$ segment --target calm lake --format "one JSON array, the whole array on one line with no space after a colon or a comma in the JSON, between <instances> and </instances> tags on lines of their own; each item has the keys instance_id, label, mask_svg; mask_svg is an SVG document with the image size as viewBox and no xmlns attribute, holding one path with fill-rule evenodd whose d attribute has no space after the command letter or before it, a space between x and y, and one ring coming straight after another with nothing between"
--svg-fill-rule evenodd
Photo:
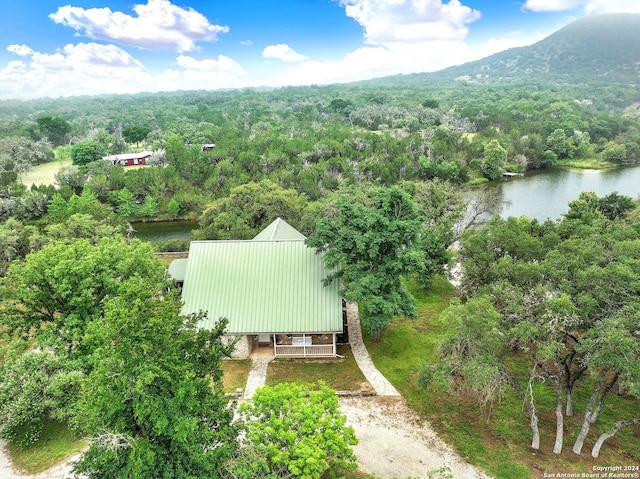
<instances>
[{"instance_id":1,"label":"calm lake","mask_svg":"<svg viewBox=\"0 0 640 479\"><path fill-rule=\"evenodd\" d=\"M610 170L549 170L537 172L528 172L523 176L487 185L488 188L496 188L501 195L503 206L499 214L503 217L524 215L530 218L543 221L548 218L557 219L568 211L568 202L577 198L582 191L592 191L601 197L614 192L637 199L640 193L640 166Z\"/></svg>"},{"instance_id":2,"label":"calm lake","mask_svg":"<svg viewBox=\"0 0 640 479\"><path fill-rule=\"evenodd\" d=\"M548 218L557 219L568 211L568 202L577 198L582 191L593 191L601 197L614 192L636 199L640 193L640 166L610 170L545 170L537 172L529 172L524 176L485 185L481 188L495 188L501 196L503 205L499 214L503 217L523 215L543 221ZM191 239L193 230L198 228L198 221L170 221L162 222L136 223L132 225L136 232L135 237L147 241L159 241L175 239Z\"/></svg>"},{"instance_id":3,"label":"calm lake","mask_svg":"<svg viewBox=\"0 0 640 479\"><path fill-rule=\"evenodd\" d=\"M198 221L160 221L162 222L134 223L131 225L135 231L135 237L144 241L160 241L181 239L182 240L188 240L192 238L192 230L198 229Z\"/></svg>"}]
</instances>

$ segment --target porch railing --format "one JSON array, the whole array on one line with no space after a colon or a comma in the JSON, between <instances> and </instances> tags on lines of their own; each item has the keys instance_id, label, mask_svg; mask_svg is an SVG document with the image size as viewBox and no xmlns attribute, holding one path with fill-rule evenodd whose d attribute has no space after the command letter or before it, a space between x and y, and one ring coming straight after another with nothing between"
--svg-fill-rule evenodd
<instances>
[{"instance_id":1,"label":"porch railing","mask_svg":"<svg viewBox=\"0 0 640 479\"><path fill-rule=\"evenodd\" d=\"M275 356L301 357L330 357L334 356L334 347L331 343L326 345L275 345Z\"/></svg>"}]
</instances>

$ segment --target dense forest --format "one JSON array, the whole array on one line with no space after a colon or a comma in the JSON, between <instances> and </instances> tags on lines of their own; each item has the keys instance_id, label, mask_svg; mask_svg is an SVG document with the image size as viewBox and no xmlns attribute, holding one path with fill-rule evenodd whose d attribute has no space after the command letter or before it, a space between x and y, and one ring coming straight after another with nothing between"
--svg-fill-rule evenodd
<instances>
[{"instance_id":1,"label":"dense forest","mask_svg":"<svg viewBox=\"0 0 640 479\"><path fill-rule=\"evenodd\" d=\"M0 103L0 160L3 195L0 216L36 219L45 214L55 192L47 187L34 191L22 191L16 175L54 157L72 157L74 166L59 172L57 205L87 190L101 203L127 219L161 216L198 216L206 207L229 196L234 188L250 182L270 181L286 190L294 190L310 202L321 200L344 184L374 183L388 185L403 181L442 179L458 185L498 179L504 171L520 172L574 162L622 165L635 164L640 156L640 135L635 108L635 88L547 88L542 85L418 85L384 86L375 84L288 88L271 91L193 92ZM144 149L155 152L153 162L160 167L129 171L105 166L101 156ZM202 151L200 144L216 144L212 151Z\"/></svg>"},{"instance_id":2,"label":"dense forest","mask_svg":"<svg viewBox=\"0 0 640 479\"><path fill-rule=\"evenodd\" d=\"M579 455L590 428L615 392L637 405L639 370L637 283L640 277L638 205L634 199L614 194L601 198L585 192L562 220L541 223L526 219L493 219L483 229L466 228L491 205L491 197L469 206L464 190L486 181L500 181L504 174L564 166L610 168L637 164L640 160L640 96L634 83L619 81L586 81L584 70L561 70L563 83L525 74L538 61L553 65L554 42L545 41L523 62L525 50L512 51L469 66L493 75L462 75L459 67L439 73L401 76L343 85L103 96L0 102L0 315L3 324L0 356L5 380L0 383L1 436L16 442L34 442L46 418L66 421L95 440L77 470L92 477L137 467L150 477L158 471L157 456L171 455L177 478L196 463L199 474L216 474L224 467L232 478L257 466L265 475L273 465L254 461L261 453L259 439L247 449L237 448L238 429L232 422L220 385L220 361L230 353L223 341L224 320L215 331L201 332L196 317L181 318L179 296L166 281L164 266L153 259L153 250L185 250L188 242L149 245L132 238L132 222L197 218L196 239L249 239L279 215L309 237L309 245L322 250L344 284L344 297L360 304L362 324L379 340L395 317L416 316L417 302L406 286L408 280L426 290L452 259L451 245L460 239L458 256L465 272L459 293L461 300L442 313L444 320L457 326L439 339L437 360L422 371L424 386L463 390L486 406L512 389L531 424L532 449L540 449L539 415L556 414L555 454L562 453L564 421L574 416L573 398L590 396L573 450ZM336 465L354 468L352 432L337 420ZM144 167L124 168L103 160L103 156L145 150L153 155ZM60 165L52 184L26 186L22 180L27 172L44 164ZM640 419L614 409L616 427L594 448ZM291 393L313 397L309 392L278 390L264 395L265 407ZM337 411L331 393L322 388L317 400ZM20 379L33 373L35 378L56 378L23 386ZM323 463L307 477L318 477L332 465ZM130 318L150 332L146 337L128 322ZM125 448L145 456L140 458L117 453ZM522 63L507 75L515 54ZM34 355L21 354L35 345L43 348ZM201 443L230 446L202 450ZM554 39L566 42L566 31ZM193 414L206 420L194 424Z\"/></svg>"}]
</instances>

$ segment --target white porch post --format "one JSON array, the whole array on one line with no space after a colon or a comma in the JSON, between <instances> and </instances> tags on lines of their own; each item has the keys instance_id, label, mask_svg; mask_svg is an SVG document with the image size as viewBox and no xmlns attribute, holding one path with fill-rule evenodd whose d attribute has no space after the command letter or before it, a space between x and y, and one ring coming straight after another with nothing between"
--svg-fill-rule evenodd
<instances>
[{"instance_id":1,"label":"white porch post","mask_svg":"<svg viewBox=\"0 0 640 479\"><path fill-rule=\"evenodd\" d=\"M333 340L333 355L335 358L337 354L336 343L336 333L334 333L332 334Z\"/></svg>"},{"instance_id":2,"label":"white porch post","mask_svg":"<svg viewBox=\"0 0 640 479\"><path fill-rule=\"evenodd\" d=\"M273 340L274 356L275 358L277 355L277 351L276 338L276 334L273 334L272 336Z\"/></svg>"}]
</instances>

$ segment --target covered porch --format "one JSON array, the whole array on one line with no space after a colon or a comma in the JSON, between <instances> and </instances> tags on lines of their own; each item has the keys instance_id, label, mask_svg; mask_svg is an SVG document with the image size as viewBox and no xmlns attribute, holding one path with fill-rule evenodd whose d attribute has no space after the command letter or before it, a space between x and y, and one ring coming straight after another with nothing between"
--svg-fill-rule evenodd
<instances>
[{"instance_id":1,"label":"covered porch","mask_svg":"<svg viewBox=\"0 0 640 479\"><path fill-rule=\"evenodd\" d=\"M336 357L336 333L278 333L274 334L261 334L257 335L258 348L266 352L267 348L271 350L274 357L305 358L330 357Z\"/></svg>"}]
</instances>

